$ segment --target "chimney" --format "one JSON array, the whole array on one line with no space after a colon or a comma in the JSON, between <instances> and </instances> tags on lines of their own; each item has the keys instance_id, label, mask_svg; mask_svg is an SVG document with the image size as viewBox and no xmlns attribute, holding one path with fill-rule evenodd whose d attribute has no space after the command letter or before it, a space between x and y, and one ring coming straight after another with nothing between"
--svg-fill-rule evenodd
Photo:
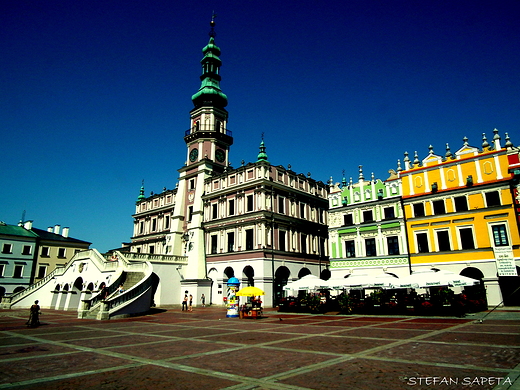
<instances>
[{"instance_id":1,"label":"chimney","mask_svg":"<svg viewBox=\"0 0 520 390\"><path fill-rule=\"evenodd\" d=\"M32 228L33 221L26 221L24 224L24 228L27 230L31 230Z\"/></svg>"},{"instance_id":2,"label":"chimney","mask_svg":"<svg viewBox=\"0 0 520 390\"><path fill-rule=\"evenodd\" d=\"M60 225L55 225L54 228L54 233L56 234L60 234Z\"/></svg>"},{"instance_id":3,"label":"chimney","mask_svg":"<svg viewBox=\"0 0 520 390\"><path fill-rule=\"evenodd\" d=\"M64 238L68 238L69 232L69 227L64 227L62 231L62 235Z\"/></svg>"},{"instance_id":4,"label":"chimney","mask_svg":"<svg viewBox=\"0 0 520 390\"><path fill-rule=\"evenodd\" d=\"M48 227L47 231L52 233L53 232L53 228L52 227Z\"/></svg>"}]
</instances>

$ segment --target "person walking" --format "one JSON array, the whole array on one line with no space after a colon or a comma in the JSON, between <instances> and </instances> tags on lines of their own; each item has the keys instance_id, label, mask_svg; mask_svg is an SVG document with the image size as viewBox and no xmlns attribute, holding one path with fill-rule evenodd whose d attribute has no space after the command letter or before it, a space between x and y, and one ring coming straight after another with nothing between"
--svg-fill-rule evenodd
<instances>
[{"instance_id":1,"label":"person walking","mask_svg":"<svg viewBox=\"0 0 520 390\"><path fill-rule=\"evenodd\" d=\"M191 313L193 311L192 300L193 302L193 297L190 293L189 298L189 304L188 309Z\"/></svg>"},{"instance_id":2,"label":"person walking","mask_svg":"<svg viewBox=\"0 0 520 390\"><path fill-rule=\"evenodd\" d=\"M182 304L182 311L188 310L187 304L188 298L189 297L185 294Z\"/></svg>"},{"instance_id":3,"label":"person walking","mask_svg":"<svg viewBox=\"0 0 520 390\"><path fill-rule=\"evenodd\" d=\"M204 292L201 296L201 303L202 307L205 307L205 297Z\"/></svg>"}]
</instances>

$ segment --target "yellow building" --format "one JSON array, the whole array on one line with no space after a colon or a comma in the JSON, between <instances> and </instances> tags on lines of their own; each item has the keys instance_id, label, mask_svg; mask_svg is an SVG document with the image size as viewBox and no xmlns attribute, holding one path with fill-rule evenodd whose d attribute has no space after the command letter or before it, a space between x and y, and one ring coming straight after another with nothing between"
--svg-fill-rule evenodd
<instances>
[{"instance_id":1,"label":"yellow building","mask_svg":"<svg viewBox=\"0 0 520 390\"><path fill-rule=\"evenodd\" d=\"M481 148L470 146L466 137L461 148L452 154L447 144L445 156L435 154L431 145L428 155L420 162L416 151L413 162L405 153L404 168L398 175L402 182L403 205L406 223L411 267L413 271L433 268L444 269L481 280L486 289L488 303L493 306L503 301L507 305L520 305L520 293L512 294L515 289L520 286L520 279L517 275L520 263L520 239L508 155L518 153L518 149L514 148L507 135L505 144L501 146L501 138L495 128L493 139L489 144L484 134Z\"/></svg>"}]
</instances>

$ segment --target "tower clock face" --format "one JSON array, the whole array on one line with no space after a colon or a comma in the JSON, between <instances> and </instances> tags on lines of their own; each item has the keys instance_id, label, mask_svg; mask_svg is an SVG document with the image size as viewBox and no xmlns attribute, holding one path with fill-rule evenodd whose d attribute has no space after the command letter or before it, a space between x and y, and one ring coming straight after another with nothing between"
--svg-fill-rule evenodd
<instances>
[{"instance_id":1,"label":"tower clock face","mask_svg":"<svg viewBox=\"0 0 520 390\"><path fill-rule=\"evenodd\" d=\"M215 156L217 161L221 163L223 163L225 160L225 152L221 149L217 149L215 152Z\"/></svg>"},{"instance_id":2,"label":"tower clock face","mask_svg":"<svg viewBox=\"0 0 520 390\"><path fill-rule=\"evenodd\" d=\"M194 148L195 149L192 149L189 155L189 158L191 162L193 162L197 160L198 156L198 149Z\"/></svg>"}]
</instances>

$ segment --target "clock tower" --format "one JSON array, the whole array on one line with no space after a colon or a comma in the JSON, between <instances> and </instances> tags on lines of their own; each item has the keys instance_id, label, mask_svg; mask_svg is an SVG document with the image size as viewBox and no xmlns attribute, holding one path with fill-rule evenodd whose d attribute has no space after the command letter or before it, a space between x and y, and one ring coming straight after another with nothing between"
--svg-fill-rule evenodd
<instances>
[{"instance_id":1,"label":"clock tower","mask_svg":"<svg viewBox=\"0 0 520 390\"><path fill-rule=\"evenodd\" d=\"M175 236L176 251L178 255L187 256L189 264L183 272L182 291L204 291L206 283L209 283L206 276L206 257L204 241L203 216L204 209L202 199L206 179L216 173L222 173L229 164L228 153L233 141L231 133L227 128L228 114L225 108L227 104L227 96L220 90L220 67L222 63L220 59L220 49L215 43L214 18L212 18L209 42L203 49L201 84L200 88L192 97L194 107L190 112L190 127L185 133L184 137L187 147L186 163L179 171L180 175L175 207L172 218L173 222L172 230Z\"/></svg>"},{"instance_id":2,"label":"clock tower","mask_svg":"<svg viewBox=\"0 0 520 390\"><path fill-rule=\"evenodd\" d=\"M222 64L220 57L220 49L215 43L214 18L211 22L210 40L203 50L204 57L201 61L202 66L201 87L192 97L194 108L190 113L190 129L186 131L184 139L188 148L188 155L187 166L193 165L208 159L213 162L213 170L220 172L229 164L228 156L229 148L233 142L232 133L227 129L228 113L225 108L227 104L227 96L220 90L220 68Z\"/></svg>"}]
</instances>

